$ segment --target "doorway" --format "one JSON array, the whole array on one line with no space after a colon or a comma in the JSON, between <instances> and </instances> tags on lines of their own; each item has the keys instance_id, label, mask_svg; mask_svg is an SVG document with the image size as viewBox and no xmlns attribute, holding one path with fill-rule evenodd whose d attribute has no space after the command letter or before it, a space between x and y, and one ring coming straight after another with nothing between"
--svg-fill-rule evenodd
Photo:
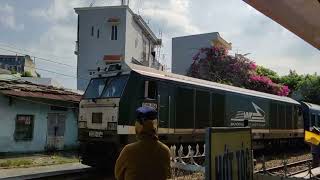
<instances>
[{"instance_id":1,"label":"doorway","mask_svg":"<svg viewBox=\"0 0 320 180\"><path fill-rule=\"evenodd\" d=\"M64 141L65 125L66 115L62 113L48 113L48 120L47 142L47 149L50 150L62 150L64 147Z\"/></svg>"}]
</instances>

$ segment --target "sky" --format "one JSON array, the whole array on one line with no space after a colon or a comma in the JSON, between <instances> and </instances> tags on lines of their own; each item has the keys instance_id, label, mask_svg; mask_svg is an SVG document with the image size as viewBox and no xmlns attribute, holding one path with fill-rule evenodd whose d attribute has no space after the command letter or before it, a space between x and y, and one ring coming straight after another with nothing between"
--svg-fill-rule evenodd
<instances>
[{"instance_id":1,"label":"sky","mask_svg":"<svg viewBox=\"0 0 320 180\"><path fill-rule=\"evenodd\" d=\"M129 6L135 12L142 16L157 36L162 34L163 46L161 50L161 62L166 64L170 69L171 59L171 39L175 37L202 33L217 32L226 40L232 43L232 50L230 54L239 53L243 54L250 53L247 57L261 65L271 69L282 75L287 74L291 68L301 74L316 73L320 74L320 51L310 45L286 29L251 7L241 0L135 0L130 0ZM76 40L77 18L74 8L79 7L87 7L93 2L93 6L119 5L121 0L27 0L0 0L0 54L28 54L35 57L36 67L41 76L53 78L68 88L76 89L76 69L77 61L74 53ZM52 63L48 61L54 61L59 63Z\"/></svg>"}]
</instances>

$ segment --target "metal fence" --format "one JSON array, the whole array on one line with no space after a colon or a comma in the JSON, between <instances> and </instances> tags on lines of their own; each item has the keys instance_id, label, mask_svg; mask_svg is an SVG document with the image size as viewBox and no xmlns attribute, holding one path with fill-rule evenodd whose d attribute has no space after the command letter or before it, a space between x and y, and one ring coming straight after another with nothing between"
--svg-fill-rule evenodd
<instances>
[{"instance_id":1,"label":"metal fence","mask_svg":"<svg viewBox=\"0 0 320 180\"><path fill-rule=\"evenodd\" d=\"M185 150L181 144L178 149L176 145L170 146L171 160L171 167L174 168L194 173L198 172L205 173L205 160L204 162L205 154L205 145L203 145L203 152L200 152L200 148L198 144L195 147L195 149L190 145L187 146L187 155L184 154ZM293 173L289 171L290 166L300 162L289 163L285 158L282 162L282 174L275 173L273 169L281 167L266 168L264 158L262 158L262 168L254 173L254 180L292 180L313 179L320 180L318 176L320 172L320 167L312 169L311 165L311 161L307 162L308 164L307 169L298 173ZM203 163L196 162L201 159ZM296 176L299 174L301 176Z\"/></svg>"},{"instance_id":2,"label":"metal fence","mask_svg":"<svg viewBox=\"0 0 320 180\"><path fill-rule=\"evenodd\" d=\"M188 145L188 151L187 155L185 155L183 154L184 150L184 148L181 144L178 150L177 149L176 145L170 146L171 156L171 167L187 171L194 172L203 172L204 174L205 168L204 164L200 164L195 161L195 158L205 158L205 145L203 145L203 148L204 150L201 154L199 145L197 143L195 150L194 149L193 150L191 145Z\"/></svg>"}]
</instances>

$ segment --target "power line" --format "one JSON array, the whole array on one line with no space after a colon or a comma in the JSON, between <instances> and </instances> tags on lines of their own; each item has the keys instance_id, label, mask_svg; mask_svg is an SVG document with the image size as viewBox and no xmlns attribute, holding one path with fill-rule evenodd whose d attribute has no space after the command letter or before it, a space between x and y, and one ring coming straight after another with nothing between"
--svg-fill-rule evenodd
<instances>
[{"instance_id":1,"label":"power line","mask_svg":"<svg viewBox=\"0 0 320 180\"><path fill-rule=\"evenodd\" d=\"M53 63L66 66L71 67L77 67L72 65L59 62L45 58L34 56L30 56L30 55L28 56L33 57L37 59L38 60L40 60ZM29 54L27 54L16 51L3 48L2 49L0 45L0 50L2 50L18 54L26 56L27 55Z\"/></svg>"},{"instance_id":2,"label":"power line","mask_svg":"<svg viewBox=\"0 0 320 180\"><path fill-rule=\"evenodd\" d=\"M90 79L79 76L75 76L62 73L46 69L34 67L29 66L25 65L25 67L34 68L37 70L48 72L63 76L70 77L70 78L79 79L77 78L85 80L90 80Z\"/></svg>"},{"instance_id":3,"label":"power line","mask_svg":"<svg viewBox=\"0 0 320 180\"><path fill-rule=\"evenodd\" d=\"M69 75L57 72L53 71L40 68L35 68L35 69L48 72L53 73L55 74L64 76L74 78L78 78L75 76Z\"/></svg>"},{"instance_id":4,"label":"power line","mask_svg":"<svg viewBox=\"0 0 320 180\"><path fill-rule=\"evenodd\" d=\"M26 49L21 48L15 45L2 42L0 42L1 45L2 43L2 46L18 50L31 53L32 54L46 54L46 56L48 56L57 58L70 59L74 57L69 56L71 57L56 56L58 55L49 54L48 52L42 51L36 50L38 51L33 51Z\"/></svg>"},{"instance_id":5,"label":"power line","mask_svg":"<svg viewBox=\"0 0 320 180\"><path fill-rule=\"evenodd\" d=\"M88 78L90 79L80 76L75 76L67 74L65 74L63 73L50 70L36 67L28 66L29 65L24 65L24 67L34 68L34 69L47 72L63 76L72 78L76 79L80 78L79 79L87 80L91 80L91 78Z\"/></svg>"},{"instance_id":6,"label":"power line","mask_svg":"<svg viewBox=\"0 0 320 180\"><path fill-rule=\"evenodd\" d=\"M34 68L34 69L47 72L59 75L72 78L76 79L80 78L78 79L90 80L90 79L79 76L75 76L62 73L46 69L24 65L25 67ZM46 61L53 63L64 65L71 67L75 67L77 66L72 66L70 65L58 62L48 59L38 57L34 56L30 56L32 57L36 57L36 58L41 60ZM20 53L21 52L5 49L0 47L0 50L4 50L10 52L23 55L27 55L28 54Z\"/></svg>"}]
</instances>

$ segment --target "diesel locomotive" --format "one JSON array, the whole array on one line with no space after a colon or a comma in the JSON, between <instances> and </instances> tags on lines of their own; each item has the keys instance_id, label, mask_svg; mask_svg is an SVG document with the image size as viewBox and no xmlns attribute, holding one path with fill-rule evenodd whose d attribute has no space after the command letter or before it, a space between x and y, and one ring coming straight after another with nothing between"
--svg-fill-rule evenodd
<instances>
[{"instance_id":1,"label":"diesel locomotive","mask_svg":"<svg viewBox=\"0 0 320 180\"><path fill-rule=\"evenodd\" d=\"M97 77L91 79L80 103L79 118L79 130L80 152L82 163L92 166L101 166L113 165L121 148L128 143L135 141L135 109L141 106L151 106L158 110L158 132L160 140L167 144L204 144L205 127L237 127L250 126L252 129L254 148L260 148L268 144L277 143L281 141L294 141L303 139L304 131L303 115L300 103L288 97L279 96L193 78L161 71L138 65L121 63L116 63L108 65L98 73Z\"/></svg>"}]
</instances>

